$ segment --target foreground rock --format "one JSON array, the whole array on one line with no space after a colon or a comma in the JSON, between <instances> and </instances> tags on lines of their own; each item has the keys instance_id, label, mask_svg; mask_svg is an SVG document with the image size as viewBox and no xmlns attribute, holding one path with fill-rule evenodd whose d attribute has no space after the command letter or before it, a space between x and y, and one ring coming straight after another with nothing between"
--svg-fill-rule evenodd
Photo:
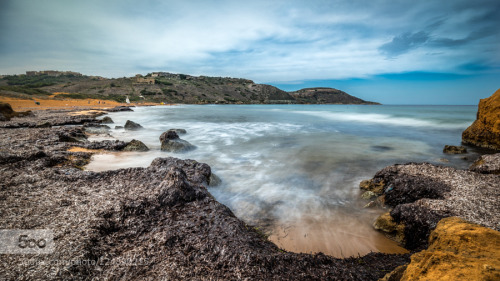
<instances>
[{"instance_id":1,"label":"foreground rock","mask_svg":"<svg viewBox=\"0 0 500 281\"><path fill-rule=\"evenodd\" d=\"M467 128L462 134L462 141L463 143L477 146L496 150L500 150L500 88L490 97L480 101L478 108L477 118L470 127Z\"/></svg>"},{"instance_id":2,"label":"foreground rock","mask_svg":"<svg viewBox=\"0 0 500 281\"><path fill-rule=\"evenodd\" d=\"M124 126L125 130L139 130L143 128L141 125L130 120L127 120Z\"/></svg>"},{"instance_id":3,"label":"foreground rock","mask_svg":"<svg viewBox=\"0 0 500 281\"><path fill-rule=\"evenodd\" d=\"M161 148L162 151L175 152L186 152L195 149L196 147L188 142L179 138L178 134L173 130L169 130L165 132L160 136Z\"/></svg>"},{"instance_id":4,"label":"foreground rock","mask_svg":"<svg viewBox=\"0 0 500 281\"><path fill-rule=\"evenodd\" d=\"M470 171L459 170L449 167L443 167L425 163L417 164L410 164L389 166L378 172L372 180L362 183L363 189L370 189L379 194L382 202L386 205L393 208L389 213L382 216L377 220L378 228L396 237L407 249L422 249L426 247L429 234L436 226L438 221L445 217L456 216L487 227L498 230L500 226L500 217L492 214L500 214L500 175L482 174Z\"/></svg>"},{"instance_id":5,"label":"foreground rock","mask_svg":"<svg viewBox=\"0 0 500 281\"><path fill-rule=\"evenodd\" d=\"M431 234L429 238L429 248L411 256L411 262L408 266L404 266L397 271L392 273L383 280L399 280L403 281L426 280L500 280L500 261L499 257L500 249L500 232L474 224L465 221L456 217L444 218L439 222L436 228ZM397 274L400 278L395 278Z\"/></svg>"},{"instance_id":6,"label":"foreground rock","mask_svg":"<svg viewBox=\"0 0 500 281\"><path fill-rule=\"evenodd\" d=\"M60 142L60 135L79 137L82 128L46 128L0 129L0 179L0 209L0 229L50 229L54 232L55 252L45 255L0 255L0 271L5 280L229 280L240 279L263 280L311 280L376 280L398 266L410 262L407 255L370 254L359 258L337 259L320 254L314 255L291 253L279 249L253 228L235 217L229 209L215 200L205 188L211 175L210 166L195 161L170 158L156 158L148 168L131 168L96 173L82 170L79 166L90 158L91 153L67 151L72 146L121 149L128 144L119 141L95 142Z\"/></svg>"}]
</instances>

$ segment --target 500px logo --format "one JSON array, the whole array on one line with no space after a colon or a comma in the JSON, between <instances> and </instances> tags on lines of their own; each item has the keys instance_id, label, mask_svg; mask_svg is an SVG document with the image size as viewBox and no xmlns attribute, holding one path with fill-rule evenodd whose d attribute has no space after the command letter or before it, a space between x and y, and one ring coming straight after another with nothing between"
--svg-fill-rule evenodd
<instances>
[{"instance_id":1,"label":"500px logo","mask_svg":"<svg viewBox=\"0 0 500 281\"><path fill-rule=\"evenodd\" d=\"M9 230L0 230L0 254L48 254L53 253L54 249L53 232L50 230L45 229L27 230L21 230L17 229Z\"/></svg>"}]
</instances>

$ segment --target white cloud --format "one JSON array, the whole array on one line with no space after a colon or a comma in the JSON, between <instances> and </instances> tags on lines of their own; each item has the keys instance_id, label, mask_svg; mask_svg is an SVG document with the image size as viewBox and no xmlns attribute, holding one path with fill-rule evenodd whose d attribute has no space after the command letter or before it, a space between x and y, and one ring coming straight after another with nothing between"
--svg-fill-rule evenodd
<instances>
[{"instance_id":1,"label":"white cloud","mask_svg":"<svg viewBox=\"0 0 500 281\"><path fill-rule=\"evenodd\" d=\"M471 33L476 25L468 23L471 18L483 15L492 1L483 1L478 4L449 2L421 1L414 3L403 1L296 1L51 1L20 1L12 2L0 27L5 28L6 40L0 48L0 72L48 68L73 70L107 76L121 76L157 70L220 76L238 76L261 81L288 81L308 79L339 79L370 76L382 73L413 71L455 71L457 66L473 60L484 60L498 44L498 39L489 39L481 43L443 50L423 43L411 49L405 50L388 60L378 49L403 33L414 34L422 31L429 32L430 38L448 36L461 39ZM440 21L431 29L427 30L429 25ZM457 17L447 18L452 11ZM480 25L494 24L485 20Z\"/></svg>"}]
</instances>

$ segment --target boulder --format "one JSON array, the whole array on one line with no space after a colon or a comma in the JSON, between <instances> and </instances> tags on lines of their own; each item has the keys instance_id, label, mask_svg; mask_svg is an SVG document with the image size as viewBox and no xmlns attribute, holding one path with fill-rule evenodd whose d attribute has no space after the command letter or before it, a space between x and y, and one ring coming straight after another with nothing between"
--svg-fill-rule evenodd
<instances>
[{"instance_id":1,"label":"boulder","mask_svg":"<svg viewBox=\"0 0 500 281\"><path fill-rule=\"evenodd\" d=\"M115 126L115 129L122 129L125 127L121 126Z\"/></svg>"},{"instance_id":2,"label":"boulder","mask_svg":"<svg viewBox=\"0 0 500 281\"><path fill-rule=\"evenodd\" d=\"M466 221L456 217L450 217L441 220L429 237L429 245L428 249L417 253L411 256L411 263L406 267L398 268L396 273L391 272L389 276L398 274L401 278L383 280L399 280L403 281L416 280L500 280L500 261L499 257L500 249L500 232L475 224Z\"/></svg>"},{"instance_id":3,"label":"boulder","mask_svg":"<svg viewBox=\"0 0 500 281\"><path fill-rule=\"evenodd\" d=\"M176 132L171 130L169 130L165 132L160 136L161 148L162 151L175 152L184 152L192 150L196 148L195 146L184 140L180 139Z\"/></svg>"},{"instance_id":4,"label":"boulder","mask_svg":"<svg viewBox=\"0 0 500 281\"><path fill-rule=\"evenodd\" d=\"M463 146L457 146L449 145L445 145L444 150L443 148L443 153L450 154L463 154L467 153L467 149Z\"/></svg>"},{"instance_id":5,"label":"boulder","mask_svg":"<svg viewBox=\"0 0 500 281\"><path fill-rule=\"evenodd\" d=\"M477 118L470 127L467 128L462 134L462 143L496 150L500 150L500 89L488 98L480 100L477 114Z\"/></svg>"},{"instance_id":6,"label":"boulder","mask_svg":"<svg viewBox=\"0 0 500 281\"><path fill-rule=\"evenodd\" d=\"M125 126L123 127L127 130L138 130L144 128L139 124L129 120L127 120Z\"/></svg>"},{"instance_id":7,"label":"boulder","mask_svg":"<svg viewBox=\"0 0 500 281\"><path fill-rule=\"evenodd\" d=\"M133 140L128 143L126 147L123 148L123 151L148 151L149 149L144 143L138 140L133 139Z\"/></svg>"},{"instance_id":8,"label":"boulder","mask_svg":"<svg viewBox=\"0 0 500 281\"><path fill-rule=\"evenodd\" d=\"M370 191L375 193L376 194L381 194L384 192L384 188L385 184L382 180L372 179L370 180L364 180L360 182L360 189L362 189L366 191Z\"/></svg>"},{"instance_id":9,"label":"boulder","mask_svg":"<svg viewBox=\"0 0 500 281\"><path fill-rule=\"evenodd\" d=\"M110 124L115 122L109 117L109 116L105 116L101 121L102 124Z\"/></svg>"},{"instance_id":10,"label":"boulder","mask_svg":"<svg viewBox=\"0 0 500 281\"><path fill-rule=\"evenodd\" d=\"M485 174L495 174L499 175L500 173L500 153L495 153L497 154L483 155L477 160L473 163L469 169L469 170Z\"/></svg>"}]
</instances>

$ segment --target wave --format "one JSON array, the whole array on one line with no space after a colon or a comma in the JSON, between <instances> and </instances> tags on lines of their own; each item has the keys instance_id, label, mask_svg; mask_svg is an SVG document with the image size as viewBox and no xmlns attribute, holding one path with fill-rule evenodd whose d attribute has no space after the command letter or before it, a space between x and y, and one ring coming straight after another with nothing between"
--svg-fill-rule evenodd
<instances>
[{"instance_id":1,"label":"wave","mask_svg":"<svg viewBox=\"0 0 500 281\"><path fill-rule=\"evenodd\" d=\"M452 123L435 120L428 120L406 117L398 117L386 114L372 113L342 113L323 111L293 111L293 113L308 115L336 121L342 121L363 123L367 123L387 125L398 126L417 127L445 128L450 129L464 129L471 124L469 123Z\"/></svg>"}]
</instances>

